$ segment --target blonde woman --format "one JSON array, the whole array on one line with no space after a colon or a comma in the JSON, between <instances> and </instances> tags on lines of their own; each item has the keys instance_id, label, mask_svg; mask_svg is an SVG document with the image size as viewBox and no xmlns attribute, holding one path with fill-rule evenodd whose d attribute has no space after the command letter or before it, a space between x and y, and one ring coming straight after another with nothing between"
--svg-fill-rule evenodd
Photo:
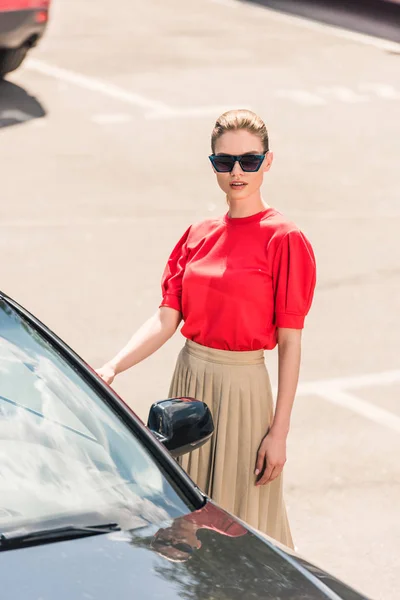
<instances>
[{"instance_id":1,"label":"blonde woman","mask_svg":"<svg viewBox=\"0 0 400 600\"><path fill-rule=\"evenodd\" d=\"M110 384L116 375L138 363L159 349L173 334L183 319L181 332L187 340L178 357L169 396L191 396L206 402L214 416L215 432L211 442L182 459L181 464L198 486L222 507L288 546L293 547L282 491L282 472L286 459L286 444L300 367L301 334L313 297L316 274L315 259L310 243L298 227L264 201L260 193L264 175L270 170L273 159L265 123L255 114L244 109L224 113L217 121L212 132L210 160L219 186L225 194L229 208L227 214L190 226L171 253L162 278L162 301L158 310L133 337L117 356L97 371ZM264 359L264 351L273 349L277 344L279 365L278 389L275 412L270 382Z\"/></svg>"}]
</instances>

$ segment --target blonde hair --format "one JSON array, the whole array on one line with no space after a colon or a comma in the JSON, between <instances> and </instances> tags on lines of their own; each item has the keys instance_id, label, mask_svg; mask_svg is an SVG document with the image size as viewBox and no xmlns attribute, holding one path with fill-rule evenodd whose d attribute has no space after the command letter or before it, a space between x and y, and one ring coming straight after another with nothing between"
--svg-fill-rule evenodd
<instances>
[{"instance_id":1,"label":"blonde hair","mask_svg":"<svg viewBox=\"0 0 400 600\"><path fill-rule=\"evenodd\" d=\"M217 120L214 126L211 137L211 144L212 152L215 153L215 148L217 140L226 132L229 131L246 130L251 133L258 136L262 142L264 152L268 152L269 148L269 143L268 132L265 123L258 115L251 111L246 109L229 110L221 115Z\"/></svg>"}]
</instances>

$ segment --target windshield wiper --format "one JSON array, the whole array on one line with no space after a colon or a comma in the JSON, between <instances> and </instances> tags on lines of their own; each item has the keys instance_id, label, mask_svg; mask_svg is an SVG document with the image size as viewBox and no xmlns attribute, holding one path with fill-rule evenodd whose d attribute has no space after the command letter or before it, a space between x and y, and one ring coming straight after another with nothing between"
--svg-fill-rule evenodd
<instances>
[{"instance_id":1,"label":"windshield wiper","mask_svg":"<svg viewBox=\"0 0 400 600\"><path fill-rule=\"evenodd\" d=\"M89 526L66 526L41 530L37 530L29 532L21 532L21 530L12 531L5 533L0 533L0 551L53 542L109 533L122 530L117 523L108 523Z\"/></svg>"}]
</instances>

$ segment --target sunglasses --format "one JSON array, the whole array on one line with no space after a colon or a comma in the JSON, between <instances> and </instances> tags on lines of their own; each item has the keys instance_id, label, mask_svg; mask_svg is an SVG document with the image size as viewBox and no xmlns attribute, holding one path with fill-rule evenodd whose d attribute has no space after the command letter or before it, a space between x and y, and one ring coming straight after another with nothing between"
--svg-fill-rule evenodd
<instances>
[{"instance_id":1,"label":"sunglasses","mask_svg":"<svg viewBox=\"0 0 400 600\"><path fill-rule=\"evenodd\" d=\"M266 153L261 154L249 154L239 155L221 154L217 155L213 154L209 158L216 172L223 172L227 173L232 171L236 162L239 162L241 169L245 172L257 172L260 168L265 157Z\"/></svg>"}]
</instances>

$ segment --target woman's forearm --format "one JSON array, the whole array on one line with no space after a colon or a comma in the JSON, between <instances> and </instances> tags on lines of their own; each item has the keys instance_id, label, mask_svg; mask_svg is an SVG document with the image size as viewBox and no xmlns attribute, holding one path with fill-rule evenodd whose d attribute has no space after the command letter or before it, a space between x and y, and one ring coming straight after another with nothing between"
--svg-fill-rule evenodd
<instances>
[{"instance_id":1,"label":"woman's forearm","mask_svg":"<svg viewBox=\"0 0 400 600\"><path fill-rule=\"evenodd\" d=\"M278 333L278 389L275 413L271 431L283 436L287 436L290 426L291 415L297 387L299 375L301 354L301 330L287 329L280 329Z\"/></svg>"},{"instance_id":2,"label":"woman's forearm","mask_svg":"<svg viewBox=\"0 0 400 600\"><path fill-rule=\"evenodd\" d=\"M142 361L158 350L175 332L178 327L181 320L181 316L179 312L171 308L165 307L161 307L153 316L148 319L132 337L127 344L108 364L117 375Z\"/></svg>"}]
</instances>

